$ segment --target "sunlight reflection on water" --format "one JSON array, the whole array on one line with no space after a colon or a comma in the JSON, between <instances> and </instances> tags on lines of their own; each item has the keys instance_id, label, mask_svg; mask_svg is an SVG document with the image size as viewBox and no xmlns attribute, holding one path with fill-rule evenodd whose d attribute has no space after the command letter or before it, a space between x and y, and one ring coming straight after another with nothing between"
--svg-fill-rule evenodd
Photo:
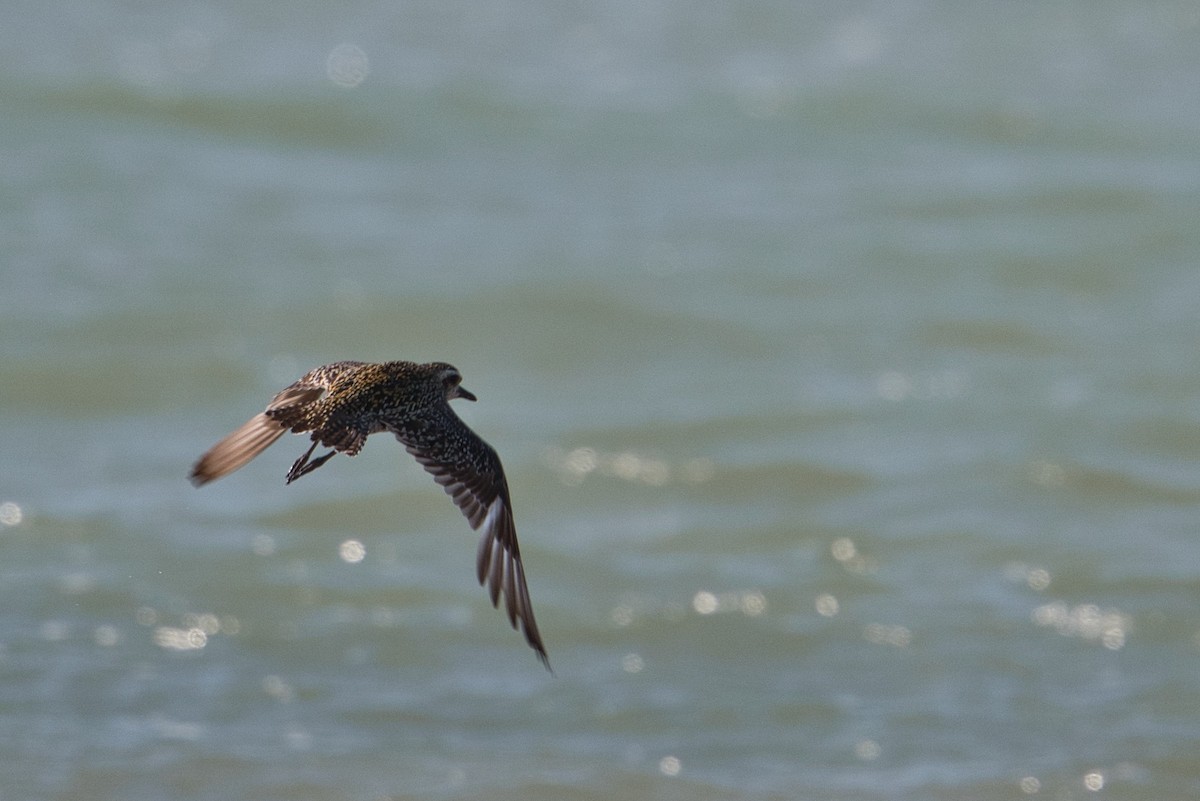
<instances>
[{"instance_id":1,"label":"sunlight reflection on water","mask_svg":"<svg viewBox=\"0 0 1200 801\"><path fill-rule=\"evenodd\" d=\"M366 551L365 547L361 541L354 539L343 541L339 547L339 557L345 562L352 564L356 564L362 562L366 555Z\"/></svg>"},{"instance_id":2,"label":"sunlight reflection on water","mask_svg":"<svg viewBox=\"0 0 1200 801\"><path fill-rule=\"evenodd\" d=\"M346 88L354 88L358 86L366 79L370 72L367 54L363 49L352 43L344 43L335 47L329 54L326 64L326 73L329 80L339 86Z\"/></svg>"},{"instance_id":3,"label":"sunlight reflection on water","mask_svg":"<svg viewBox=\"0 0 1200 801\"><path fill-rule=\"evenodd\" d=\"M1125 646L1127 636L1131 626L1131 617L1113 608L1104 609L1095 604L1080 604L1072 606L1060 601L1040 605L1031 615L1037 625L1050 628L1064 636L1099 642L1108 650L1119 650Z\"/></svg>"},{"instance_id":4,"label":"sunlight reflection on water","mask_svg":"<svg viewBox=\"0 0 1200 801\"><path fill-rule=\"evenodd\" d=\"M592 474L658 487L674 482L698 484L710 481L715 473L715 465L712 459L702 457L672 463L664 459L644 455L631 451L606 452L590 447L578 447L570 450L555 448L547 449L543 454L544 461L557 473L564 484L577 486Z\"/></svg>"},{"instance_id":5,"label":"sunlight reflection on water","mask_svg":"<svg viewBox=\"0 0 1200 801\"><path fill-rule=\"evenodd\" d=\"M10 501L8 502L0 503L0 526L10 527L19 525L23 519L23 512L20 506L16 503Z\"/></svg>"}]
</instances>

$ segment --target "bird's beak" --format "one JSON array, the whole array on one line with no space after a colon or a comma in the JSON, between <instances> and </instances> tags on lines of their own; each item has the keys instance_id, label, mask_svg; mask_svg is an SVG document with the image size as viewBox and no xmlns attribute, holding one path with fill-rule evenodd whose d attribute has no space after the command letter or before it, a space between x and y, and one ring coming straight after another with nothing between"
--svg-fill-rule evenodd
<instances>
[{"instance_id":1,"label":"bird's beak","mask_svg":"<svg viewBox=\"0 0 1200 801\"><path fill-rule=\"evenodd\" d=\"M471 401L477 401L477 397L472 393L460 385L456 389L455 398L462 398Z\"/></svg>"}]
</instances>

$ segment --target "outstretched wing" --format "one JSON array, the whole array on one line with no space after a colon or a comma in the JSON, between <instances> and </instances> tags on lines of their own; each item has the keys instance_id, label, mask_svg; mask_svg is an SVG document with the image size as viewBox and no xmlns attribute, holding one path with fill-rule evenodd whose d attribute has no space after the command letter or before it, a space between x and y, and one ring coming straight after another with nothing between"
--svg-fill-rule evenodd
<instances>
[{"instance_id":1,"label":"outstretched wing","mask_svg":"<svg viewBox=\"0 0 1200 801\"><path fill-rule=\"evenodd\" d=\"M276 395L263 413L257 415L214 445L195 464L190 475L191 480L197 487L239 469L272 444L292 426L277 419L281 414L286 417L289 411L301 409L320 399L339 376L362 363L356 362L338 362L314 369Z\"/></svg>"},{"instance_id":2,"label":"outstretched wing","mask_svg":"<svg viewBox=\"0 0 1200 801\"><path fill-rule=\"evenodd\" d=\"M505 610L513 627L520 629L543 663L549 668L548 658L535 621L519 549L506 479L498 456L494 450L463 423L446 403L426 417L395 433L406 448L449 494L468 520L473 529L482 530L477 556L477 576L481 585L486 583L493 605L498 607L501 592L505 599Z\"/></svg>"}]
</instances>

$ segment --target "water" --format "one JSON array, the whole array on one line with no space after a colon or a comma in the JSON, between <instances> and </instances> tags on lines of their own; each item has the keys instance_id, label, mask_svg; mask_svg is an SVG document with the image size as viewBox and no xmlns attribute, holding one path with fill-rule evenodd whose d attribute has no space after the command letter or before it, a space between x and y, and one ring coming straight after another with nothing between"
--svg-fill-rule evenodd
<instances>
[{"instance_id":1,"label":"water","mask_svg":"<svg viewBox=\"0 0 1200 801\"><path fill-rule=\"evenodd\" d=\"M160 4L144 12L90 3L9 5L0 25L1 422L9 456L0 483L0 749L1 799L1189 799L1200 796L1200 462L1200 383L1196 369L1200 192L1200 15L1193 4L714 4L356 3L282 10L272 4ZM555 672L550 676L473 581L474 536L443 494L395 443L381 437L288 488L281 478L305 444L289 437L239 473L198 491L185 481L192 460L310 366L342 358L450 360L481 400L458 410L504 457L534 604Z\"/></svg>"}]
</instances>

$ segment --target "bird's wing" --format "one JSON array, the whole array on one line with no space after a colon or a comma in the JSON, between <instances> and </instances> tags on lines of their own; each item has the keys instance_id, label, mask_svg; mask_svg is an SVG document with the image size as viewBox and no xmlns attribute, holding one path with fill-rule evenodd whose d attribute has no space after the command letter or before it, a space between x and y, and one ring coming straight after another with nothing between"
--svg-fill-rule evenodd
<instances>
[{"instance_id":1,"label":"bird's wing","mask_svg":"<svg viewBox=\"0 0 1200 801\"><path fill-rule=\"evenodd\" d=\"M239 469L272 444L292 426L281 421L281 417L286 419L289 411L297 411L320 399L338 377L362 363L354 362L338 362L317 368L311 371L275 395L264 412L257 415L214 445L194 465L190 477L193 483L199 486Z\"/></svg>"},{"instance_id":2,"label":"bird's wing","mask_svg":"<svg viewBox=\"0 0 1200 801\"><path fill-rule=\"evenodd\" d=\"M499 458L494 449L469 429L445 403L436 412L395 434L406 448L449 494L468 520L473 529L482 530L477 556L477 576L481 585L486 583L493 605L498 606L501 592L505 598L505 609L513 628L519 627L544 664L549 667L548 658L535 621L519 549L506 479Z\"/></svg>"},{"instance_id":3,"label":"bird's wing","mask_svg":"<svg viewBox=\"0 0 1200 801\"><path fill-rule=\"evenodd\" d=\"M319 399L343 376L365 363L356 361L342 361L321 366L310 371L277 394L266 407L266 413L276 417L285 414L288 410L307 406Z\"/></svg>"}]
</instances>

